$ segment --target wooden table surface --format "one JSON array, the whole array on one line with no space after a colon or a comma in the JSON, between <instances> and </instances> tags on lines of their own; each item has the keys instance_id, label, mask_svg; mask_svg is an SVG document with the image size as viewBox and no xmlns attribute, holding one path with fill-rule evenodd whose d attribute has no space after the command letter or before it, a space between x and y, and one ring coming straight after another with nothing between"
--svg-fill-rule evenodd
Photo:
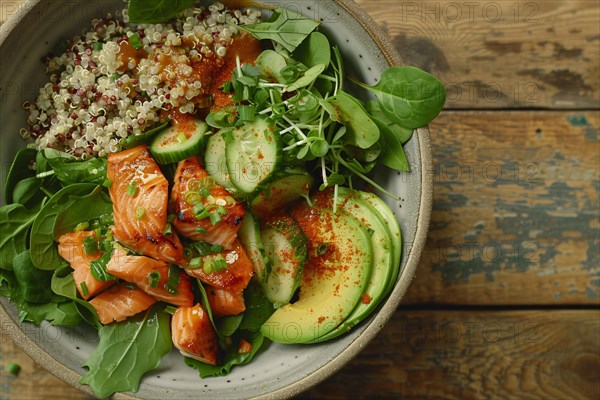
<instances>
[{"instance_id":1,"label":"wooden table surface","mask_svg":"<svg viewBox=\"0 0 600 400\"><path fill-rule=\"evenodd\" d=\"M374 341L356 358L332 378L301 396L302 399L349 398L452 398L463 399L502 398L561 399L600 399L600 178L600 2L593 0L427 1L361 0L357 2L387 31L406 63L426 69L443 79L449 99L442 115L430 126L433 142L435 191L431 226L426 249L415 279L397 312ZM0 369L13 360L23 367L19 378L0 371L0 399L82 399L88 397L58 380L28 358L7 336L0 336ZM4 11L16 1L0 1Z\"/></svg>"}]
</instances>

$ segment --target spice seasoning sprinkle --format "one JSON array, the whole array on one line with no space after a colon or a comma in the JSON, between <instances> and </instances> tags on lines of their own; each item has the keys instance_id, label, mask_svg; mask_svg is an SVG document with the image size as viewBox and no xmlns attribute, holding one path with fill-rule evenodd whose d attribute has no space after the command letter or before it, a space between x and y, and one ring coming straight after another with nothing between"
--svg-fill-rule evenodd
<instances>
[{"instance_id":1,"label":"spice seasoning sprinkle","mask_svg":"<svg viewBox=\"0 0 600 400\"><path fill-rule=\"evenodd\" d=\"M23 106L29 113L27 128L20 129L23 139L33 140L37 149L54 148L83 159L117 152L119 141L131 135L141 134L160 123L160 112L175 109L185 115L210 105L210 97L204 93L202 79L192 68L195 63L209 61L218 66L233 39L239 32L237 25L252 24L260 21L261 13L257 10L229 10L221 3L217 2L207 7L189 9L168 24L129 25L126 9L121 20L110 15L105 18L93 20L91 29L67 42L61 55L49 55L43 59L50 80L41 88L36 102L26 102Z\"/></svg>"}]
</instances>

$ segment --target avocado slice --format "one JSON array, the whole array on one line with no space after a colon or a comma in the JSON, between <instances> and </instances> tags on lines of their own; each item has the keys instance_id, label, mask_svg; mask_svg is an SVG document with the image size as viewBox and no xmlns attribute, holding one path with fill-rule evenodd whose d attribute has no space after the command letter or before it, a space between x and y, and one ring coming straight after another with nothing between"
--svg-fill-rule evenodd
<instances>
[{"instance_id":1,"label":"avocado slice","mask_svg":"<svg viewBox=\"0 0 600 400\"><path fill-rule=\"evenodd\" d=\"M361 223L351 216L343 213L334 213L327 208L311 207L304 203L292 209L291 215L298 223L308 239L308 259L304 269L300 288L299 299L295 302L281 307L261 326L261 333L272 341L284 343L307 343L331 331L344 321L359 302L371 275L373 260L373 251L369 232Z\"/></svg>"},{"instance_id":2,"label":"avocado slice","mask_svg":"<svg viewBox=\"0 0 600 400\"><path fill-rule=\"evenodd\" d=\"M400 269L402 250L402 235L396 215L394 213L383 200L373 193L363 192L359 192L361 199L374 208L379 214L389 230L393 243L393 263L389 281L384 296L387 296L393 289L396 284Z\"/></svg>"},{"instance_id":3,"label":"avocado slice","mask_svg":"<svg viewBox=\"0 0 600 400\"><path fill-rule=\"evenodd\" d=\"M359 220L371 233L371 237L374 259L371 276L361 300L349 316L338 327L324 335L311 342L321 342L332 339L346 333L370 314L379 304L384 297L394 272L393 241L389 230L379 212L361 198L361 192L351 190L347 188L339 188L340 204L341 210Z\"/></svg>"}]
</instances>

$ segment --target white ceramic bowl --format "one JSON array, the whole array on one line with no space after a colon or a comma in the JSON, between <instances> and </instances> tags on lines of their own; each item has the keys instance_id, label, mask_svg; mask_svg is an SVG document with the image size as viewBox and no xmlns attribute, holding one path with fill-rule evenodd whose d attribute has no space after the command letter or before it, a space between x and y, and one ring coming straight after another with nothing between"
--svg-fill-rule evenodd
<instances>
[{"instance_id":1,"label":"white ceramic bowl","mask_svg":"<svg viewBox=\"0 0 600 400\"><path fill-rule=\"evenodd\" d=\"M404 200L398 203L384 197L397 216L403 233L404 243L400 275L395 289L378 311L347 335L336 340L317 345L299 346L273 344L248 365L235 368L227 377L200 379L197 372L184 364L181 356L175 351L166 356L158 368L145 376L139 392L118 395L117 397L234 399L243 398L286 398L296 395L327 378L360 352L392 316L414 275L425 242L431 209L432 190L430 141L428 129L420 129L405 147L413 172L400 174L381 171L376 173L377 181ZM25 127L26 112L21 108L23 103L36 97L38 89L47 79L40 59L62 40L69 38L89 27L91 19L124 8L123 0L71 0L67 2L52 0L33 0L19 8L0 28L0 165L7 167L18 149L24 145L18 134L20 128ZM331 0L303 1L269 1L323 22L322 29L334 43L340 46L350 74L369 84L375 84L385 67L401 64L399 55L379 27L351 0ZM89 388L78 383L85 370L80 366L96 347L96 334L92 329L55 327L45 323L38 327L30 323L18 324L18 311L4 298L0 298L0 320L2 329L36 361L57 377L79 389L91 393ZM7 172L5 167L2 171L3 181Z\"/></svg>"}]
</instances>

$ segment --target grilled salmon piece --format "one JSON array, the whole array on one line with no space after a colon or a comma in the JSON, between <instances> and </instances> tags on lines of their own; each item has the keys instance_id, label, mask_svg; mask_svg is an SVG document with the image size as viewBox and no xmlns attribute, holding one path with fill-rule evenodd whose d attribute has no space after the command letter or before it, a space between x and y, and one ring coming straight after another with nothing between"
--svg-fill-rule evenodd
<instances>
[{"instance_id":1,"label":"grilled salmon piece","mask_svg":"<svg viewBox=\"0 0 600 400\"><path fill-rule=\"evenodd\" d=\"M200 164L198 158L194 156L180 162L177 167L172 194L171 210L176 216L174 223L175 228L181 235L196 241L202 241L222 246L228 249L232 248L245 213L243 205L237 202L227 190L214 182L214 181Z\"/></svg>"},{"instance_id":2,"label":"grilled salmon piece","mask_svg":"<svg viewBox=\"0 0 600 400\"><path fill-rule=\"evenodd\" d=\"M164 288L168 281L170 267L168 263L143 256L130 256L124 248L120 246L116 246L107 265L107 270L110 274L127 282L134 284L157 300L180 306L193 306L194 302L194 298L189 277L184 271L178 268L179 278L179 283L176 288L178 293L172 294ZM154 273L157 277L155 282L150 275Z\"/></svg>"},{"instance_id":3,"label":"grilled salmon piece","mask_svg":"<svg viewBox=\"0 0 600 400\"><path fill-rule=\"evenodd\" d=\"M208 255L203 257L202 264L212 263L218 258L225 260L226 268L221 270L217 270L207 273L204 268L186 269L186 271L190 276L198 278L203 282L213 287L228 290L237 294L241 293L247 286L253 274L253 266L245 251L238 240L234 240L232 249L223 251L222 253L215 255Z\"/></svg>"},{"instance_id":4,"label":"grilled salmon piece","mask_svg":"<svg viewBox=\"0 0 600 400\"><path fill-rule=\"evenodd\" d=\"M153 297L136 287L132 287L128 284L122 282L101 293L89 302L96 310L100 321L103 324L122 321L129 317L137 314L150 308L156 301Z\"/></svg>"},{"instance_id":5,"label":"grilled salmon piece","mask_svg":"<svg viewBox=\"0 0 600 400\"><path fill-rule=\"evenodd\" d=\"M216 365L218 361L218 338L207 313L199 303L192 307L180 307L173 315L171 322L172 341L175 346L183 355L211 365Z\"/></svg>"},{"instance_id":6,"label":"grilled salmon piece","mask_svg":"<svg viewBox=\"0 0 600 400\"><path fill-rule=\"evenodd\" d=\"M87 300L106 289L115 283L115 280L103 282L95 278L92 274L90 268L90 263L100 258L104 254L98 251L91 254L87 254L84 248L84 239L87 237L95 237L94 231L78 231L69 233L62 235L59 239L58 252L61 257L68 261L73 270L72 275L76 284L77 289L80 295L83 299Z\"/></svg>"},{"instance_id":7,"label":"grilled salmon piece","mask_svg":"<svg viewBox=\"0 0 600 400\"><path fill-rule=\"evenodd\" d=\"M243 293L235 293L231 291L212 287L207 287L206 291L208 299L213 315L218 317L238 315L246 310Z\"/></svg>"},{"instance_id":8,"label":"grilled salmon piece","mask_svg":"<svg viewBox=\"0 0 600 400\"><path fill-rule=\"evenodd\" d=\"M157 164L152 157L146 145L142 145L131 149L109 155L107 177L112 183L109 191L113 205L114 223L113 234L119 242L138 253L173 264L180 264L184 262L182 245L177 235L173 233L167 236L164 232L167 225L168 195L168 182Z\"/></svg>"}]
</instances>

